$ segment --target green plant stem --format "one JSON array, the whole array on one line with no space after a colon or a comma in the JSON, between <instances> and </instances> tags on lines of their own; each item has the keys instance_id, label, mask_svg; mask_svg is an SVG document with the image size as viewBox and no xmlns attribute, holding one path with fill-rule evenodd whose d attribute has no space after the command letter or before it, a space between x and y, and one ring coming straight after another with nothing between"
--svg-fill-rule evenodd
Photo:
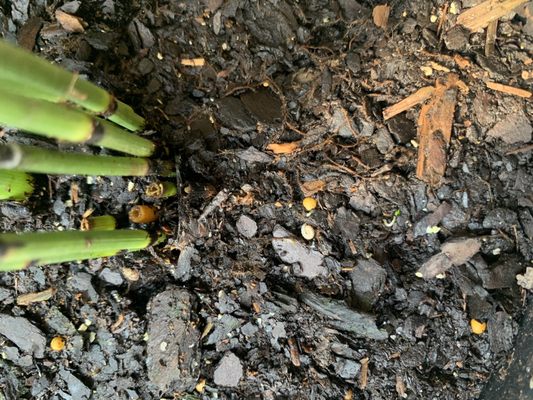
<instances>
[{"instance_id":1,"label":"green plant stem","mask_svg":"<svg viewBox=\"0 0 533 400\"><path fill-rule=\"evenodd\" d=\"M0 200L24 200L33 193L34 187L34 183L33 178L29 174L20 171L4 170L0 170Z\"/></svg>"},{"instance_id":2,"label":"green plant stem","mask_svg":"<svg viewBox=\"0 0 533 400\"><path fill-rule=\"evenodd\" d=\"M173 176L175 172L172 163L164 161L152 161L142 158L88 155L79 153L69 153L12 143L5 145L0 145L0 168L47 174L80 175L125 176L145 176L150 175Z\"/></svg>"},{"instance_id":3,"label":"green plant stem","mask_svg":"<svg viewBox=\"0 0 533 400\"><path fill-rule=\"evenodd\" d=\"M145 192L147 196L155 198L166 198L177 194L177 187L174 183L170 182L153 182L146 188Z\"/></svg>"},{"instance_id":4,"label":"green plant stem","mask_svg":"<svg viewBox=\"0 0 533 400\"><path fill-rule=\"evenodd\" d=\"M43 100L25 97L18 94L5 92L0 87L0 124L14 128L25 130L39 135L75 143L88 143L142 157L148 157L153 154L155 147L153 143L114 124L63 104L58 104Z\"/></svg>"},{"instance_id":5,"label":"green plant stem","mask_svg":"<svg viewBox=\"0 0 533 400\"><path fill-rule=\"evenodd\" d=\"M114 216L108 215L99 216L89 217L83 220L82 223L81 230L85 231L90 230L103 230L107 231L116 229L116 220Z\"/></svg>"},{"instance_id":6,"label":"green plant stem","mask_svg":"<svg viewBox=\"0 0 533 400\"><path fill-rule=\"evenodd\" d=\"M142 249L158 241L147 232L142 230L114 230L112 231L69 231L28 233L20 234L8 233L0 234L0 271L7 271L25 268L31 265L41 265L94 258L113 255L123 250L132 251Z\"/></svg>"},{"instance_id":7,"label":"green plant stem","mask_svg":"<svg viewBox=\"0 0 533 400\"><path fill-rule=\"evenodd\" d=\"M142 129L144 125L144 119L133 111L131 107L117 100L105 90L85 80L80 79L79 75L70 72L50 63L27 51L9 44L5 40L0 40L0 84L11 85L12 88L19 88L26 96L38 98L50 101L70 101L90 111L106 117L112 121L130 130L136 131Z\"/></svg>"}]
</instances>

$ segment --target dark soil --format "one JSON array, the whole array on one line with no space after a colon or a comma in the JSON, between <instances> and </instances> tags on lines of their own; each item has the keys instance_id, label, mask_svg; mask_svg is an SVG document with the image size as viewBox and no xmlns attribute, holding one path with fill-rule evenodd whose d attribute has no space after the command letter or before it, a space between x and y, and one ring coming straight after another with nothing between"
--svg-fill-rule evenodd
<instances>
[{"instance_id":1,"label":"dark soil","mask_svg":"<svg viewBox=\"0 0 533 400\"><path fill-rule=\"evenodd\" d=\"M160 220L148 228L165 230L169 240L149 251L0 275L0 398L5 399L420 399L477 399L491 374L505 377L522 317L532 296L517 285L515 276L532 264L533 248L532 102L486 88L484 78L525 89L532 88L533 22L523 10L500 20L494 54L485 57L485 33L471 34L453 25L457 15L450 13L440 33L435 18L448 0L391 1L391 14L385 31L372 23L372 8L380 2L367 0L286 0L92 1L88 2L0 1L0 31L7 37L107 88L147 118L149 131L143 133L161 145L160 157L179 161L180 195L158 203ZM0 205L2 231L77 229L82 215L91 207L95 215L114 214L125 228L130 206L151 201L142 194L151 178L41 177L39 192L26 204L7 202ZM384 123L381 110L446 74L431 62L457 73L469 90L459 92L445 180L435 188L415 178L418 106ZM448 241L475 238L481 241L481 250L465 264L450 268L441 279L419 279L414 273ZM68 33L54 21L56 8L83 18L87 25L84 33ZM20 295L54 289L50 299L21 306ZM57 145L16 132L5 132L1 140ZM59 335L67 340L65 351L52 352L49 341ZM294 142L292 151L275 155L267 145ZM487 331L478 335L471 332L470 319L488 323ZM308 196L318 199L318 206L308 213L301 203ZM458 54L471 62L469 69L460 69L452 58ZM300 232L304 223L314 228L314 237L306 241ZM204 66L186 66L182 60L204 58ZM453 1L458 12L477 1ZM433 65L433 75L425 76L420 67Z\"/></svg>"}]
</instances>

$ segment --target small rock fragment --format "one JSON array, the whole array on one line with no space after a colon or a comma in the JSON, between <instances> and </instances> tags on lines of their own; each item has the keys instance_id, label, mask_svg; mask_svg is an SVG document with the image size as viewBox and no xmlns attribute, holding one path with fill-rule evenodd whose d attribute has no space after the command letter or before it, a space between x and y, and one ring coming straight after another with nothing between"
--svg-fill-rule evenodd
<instances>
[{"instance_id":1,"label":"small rock fragment","mask_svg":"<svg viewBox=\"0 0 533 400\"><path fill-rule=\"evenodd\" d=\"M363 260L358 261L357 266L349 273L352 281L353 295L358 307L367 311L371 309L379 297L383 289L387 275L386 270L378 263L374 259Z\"/></svg>"},{"instance_id":2,"label":"small rock fragment","mask_svg":"<svg viewBox=\"0 0 533 400\"><path fill-rule=\"evenodd\" d=\"M255 147L251 146L250 147L237 153L237 155L240 159L250 163L251 164L259 163L260 164L270 163L273 159L272 157L265 153L258 150Z\"/></svg>"},{"instance_id":3,"label":"small rock fragment","mask_svg":"<svg viewBox=\"0 0 533 400\"><path fill-rule=\"evenodd\" d=\"M59 376L66 382L69 392L73 399L80 400L84 400L89 399L91 395L91 391L88 387L83 384L84 383L71 373L62 368L61 368L59 372Z\"/></svg>"},{"instance_id":4,"label":"small rock fragment","mask_svg":"<svg viewBox=\"0 0 533 400\"><path fill-rule=\"evenodd\" d=\"M118 286L122 285L124 281L121 274L108 268L104 268L100 274L99 275L100 279L111 285Z\"/></svg>"},{"instance_id":5,"label":"small rock fragment","mask_svg":"<svg viewBox=\"0 0 533 400\"><path fill-rule=\"evenodd\" d=\"M520 142L526 143L532 140L533 128L530 123L529 120L522 110L515 113L509 114L506 118L496 123L492 129L487 132L487 136L493 138L498 138L508 144L512 144Z\"/></svg>"},{"instance_id":6,"label":"small rock fragment","mask_svg":"<svg viewBox=\"0 0 533 400\"><path fill-rule=\"evenodd\" d=\"M516 277L516 278L518 285L528 290L533 290L533 269L532 267L528 267L523 275L519 274Z\"/></svg>"},{"instance_id":7,"label":"small rock fragment","mask_svg":"<svg viewBox=\"0 0 533 400\"><path fill-rule=\"evenodd\" d=\"M328 324L339 330L350 332L359 337L380 340L384 340L388 338L387 331L378 329L372 316L367 314L355 311L346 306L344 302L325 297L309 292L303 292L300 297L301 301L320 313L330 317Z\"/></svg>"},{"instance_id":8,"label":"small rock fragment","mask_svg":"<svg viewBox=\"0 0 533 400\"><path fill-rule=\"evenodd\" d=\"M0 333L16 345L22 351L32 354L36 358L43 358L46 345L46 339L40 330L23 317L14 317L4 314L0 314Z\"/></svg>"},{"instance_id":9,"label":"small rock fragment","mask_svg":"<svg viewBox=\"0 0 533 400\"><path fill-rule=\"evenodd\" d=\"M91 282L92 278L90 274L83 272L77 272L70 280L70 285L75 289L81 292L87 297L89 301L93 302L97 302L99 297Z\"/></svg>"},{"instance_id":10,"label":"small rock fragment","mask_svg":"<svg viewBox=\"0 0 533 400\"><path fill-rule=\"evenodd\" d=\"M349 204L354 210L361 211L367 214L372 215L377 215L379 212L379 206L376 199L373 194L368 191L364 185L358 187L351 197L350 196Z\"/></svg>"},{"instance_id":11,"label":"small rock fragment","mask_svg":"<svg viewBox=\"0 0 533 400\"><path fill-rule=\"evenodd\" d=\"M504 208L495 208L487 213L487 214L483 221L483 227L487 229L498 229L507 228L518 223L516 213L508 209Z\"/></svg>"},{"instance_id":12,"label":"small rock fragment","mask_svg":"<svg viewBox=\"0 0 533 400\"><path fill-rule=\"evenodd\" d=\"M222 359L216 369L214 373L214 381L216 385L230 387L234 387L238 386L239 382L243 375L243 368L240 359L232 353L227 353Z\"/></svg>"},{"instance_id":13,"label":"small rock fragment","mask_svg":"<svg viewBox=\"0 0 533 400\"><path fill-rule=\"evenodd\" d=\"M425 216L415 224L414 229L414 237L418 237L427 234L428 228L430 228L438 225L445 216L451 211L452 207L450 203L442 202L437 209L433 212Z\"/></svg>"},{"instance_id":14,"label":"small rock fragment","mask_svg":"<svg viewBox=\"0 0 533 400\"><path fill-rule=\"evenodd\" d=\"M236 224L236 227L240 234L247 238L251 238L256 234L257 230L257 223L253 220L247 216L243 215L241 215Z\"/></svg>"},{"instance_id":15,"label":"small rock fragment","mask_svg":"<svg viewBox=\"0 0 533 400\"><path fill-rule=\"evenodd\" d=\"M309 278L313 278L326 272L326 269L323 265L323 255L319 252L308 248L290 235L290 233L283 228L278 226L275 229L273 234L272 245L278 256L281 260L287 263L293 264L293 271L296 276L301 276Z\"/></svg>"}]
</instances>

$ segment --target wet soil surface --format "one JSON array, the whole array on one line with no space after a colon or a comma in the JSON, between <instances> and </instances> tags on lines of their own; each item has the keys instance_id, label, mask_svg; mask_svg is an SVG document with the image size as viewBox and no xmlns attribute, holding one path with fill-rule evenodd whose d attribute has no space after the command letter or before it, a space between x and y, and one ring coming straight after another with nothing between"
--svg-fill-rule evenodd
<instances>
[{"instance_id":1,"label":"wet soil surface","mask_svg":"<svg viewBox=\"0 0 533 400\"><path fill-rule=\"evenodd\" d=\"M20 0L0 3L0 28L4 36L96 82L136 108L149 122L145 135L161 145L159 157L178 161L180 195L155 203L160 211L159 221L147 228L165 230L169 240L149 251L0 275L0 398L11 399L437 399L477 399L491 374L505 376L513 351L517 330L531 295L517 284L516 275L524 273L533 256L532 101L486 88L485 79L526 89L531 88L533 73L532 11L530 3L500 20L494 53L485 56L485 33L471 33L455 25L457 14L477 1L393 0L386 29L373 24L374 1L318 0L91 1L53 2ZM83 214L92 208L95 215L114 214L125 228L130 206L152 202L143 193L151 178L40 177L38 193L27 203L4 202L0 206L2 231L77 229ZM439 185L429 186L416 178L418 106L385 122L381 111L451 71L457 73L466 86L458 94L445 177ZM414 273L435 255L473 238L478 251L433 279L421 279ZM56 9L83 19L83 32L71 33L56 21ZM57 145L6 130L1 140ZM53 352L49 343L58 336L67 340L65 349ZM488 324L485 332L474 334L470 325L472 319ZM23 296L43 292L39 298Z\"/></svg>"}]
</instances>

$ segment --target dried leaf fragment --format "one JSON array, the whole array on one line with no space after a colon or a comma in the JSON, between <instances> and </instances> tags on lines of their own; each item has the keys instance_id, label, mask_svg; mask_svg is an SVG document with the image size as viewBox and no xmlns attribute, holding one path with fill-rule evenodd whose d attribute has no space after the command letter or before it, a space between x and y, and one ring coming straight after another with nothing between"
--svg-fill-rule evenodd
<instances>
[{"instance_id":1,"label":"dried leaf fragment","mask_svg":"<svg viewBox=\"0 0 533 400\"><path fill-rule=\"evenodd\" d=\"M384 5L379 5L374 7L373 12L373 21L375 25L385 30L387 26L390 13L390 6L386 4Z\"/></svg>"},{"instance_id":2,"label":"dried leaf fragment","mask_svg":"<svg viewBox=\"0 0 533 400\"><path fill-rule=\"evenodd\" d=\"M287 143L283 143L277 144L275 143L269 144L266 149L271 151L275 154L289 154L294 152L299 146L299 142L289 142Z\"/></svg>"},{"instance_id":3,"label":"dried leaf fragment","mask_svg":"<svg viewBox=\"0 0 533 400\"><path fill-rule=\"evenodd\" d=\"M56 10L55 15L57 20L62 27L68 32L79 33L83 33L85 30L86 23L80 18L66 13L60 10Z\"/></svg>"},{"instance_id":4,"label":"dried leaf fragment","mask_svg":"<svg viewBox=\"0 0 533 400\"><path fill-rule=\"evenodd\" d=\"M40 292L30 293L18 296L16 301L18 306L26 306L30 304L35 302L39 302L48 300L56 293L57 289L53 288L49 288Z\"/></svg>"},{"instance_id":5,"label":"dried leaf fragment","mask_svg":"<svg viewBox=\"0 0 533 400\"><path fill-rule=\"evenodd\" d=\"M457 266L465 263L477 253L481 249L481 244L479 240L475 238L461 238L457 239L451 240L441 245L441 251L427 260L416 273L417 276L426 279L430 279L442 274L453 266Z\"/></svg>"},{"instance_id":6,"label":"dried leaf fragment","mask_svg":"<svg viewBox=\"0 0 533 400\"><path fill-rule=\"evenodd\" d=\"M451 137L452 125L456 102L458 76L454 74L449 74L446 79L442 79L437 80L435 90L429 102L422 107L420 113L418 121L418 131L419 141L417 171L416 172L417 178L432 185L438 185L445 172L447 149Z\"/></svg>"},{"instance_id":7,"label":"dried leaf fragment","mask_svg":"<svg viewBox=\"0 0 533 400\"><path fill-rule=\"evenodd\" d=\"M525 98L529 98L533 96L532 92L522 89L494 82L488 81L486 84L488 88L508 94L514 95Z\"/></svg>"},{"instance_id":8,"label":"dried leaf fragment","mask_svg":"<svg viewBox=\"0 0 533 400\"><path fill-rule=\"evenodd\" d=\"M457 23L474 32L487 27L489 23L504 16L520 5L525 3L529 0L487 0L461 13L457 19Z\"/></svg>"},{"instance_id":9,"label":"dried leaf fragment","mask_svg":"<svg viewBox=\"0 0 533 400\"><path fill-rule=\"evenodd\" d=\"M428 86L420 89L406 98L395 104L383 110L383 115L385 121L415 106L424 102L431 97L435 89Z\"/></svg>"}]
</instances>

